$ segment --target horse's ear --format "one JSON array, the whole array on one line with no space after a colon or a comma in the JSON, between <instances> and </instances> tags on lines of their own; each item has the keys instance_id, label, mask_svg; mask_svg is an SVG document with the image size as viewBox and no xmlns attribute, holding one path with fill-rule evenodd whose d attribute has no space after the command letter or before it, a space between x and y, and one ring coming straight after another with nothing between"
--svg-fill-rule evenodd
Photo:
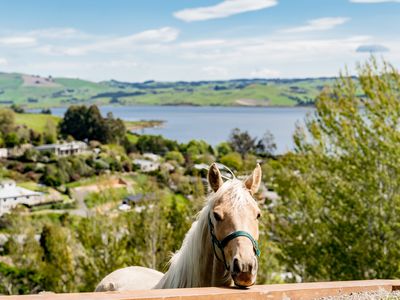
<instances>
[{"instance_id":1,"label":"horse's ear","mask_svg":"<svg viewBox=\"0 0 400 300\"><path fill-rule=\"evenodd\" d=\"M255 194L258 190L259 189L262 177L262 171L260 166L257 162L257 165L253 172L244 182L246 187L250 192L251 194Z\"/></svg>"},{"instance_id":2,"label":"horse's ear","mask_svg":"<svg viewBox=\"0 0 400 300\"><path fill-rule=\"evenodd\" d=\"M208 173L208 180L209 184L214 192L215 192L222 186L223 182L220 171L215 163L213 163L210 167Z\"/></svg>"}]
</instances>

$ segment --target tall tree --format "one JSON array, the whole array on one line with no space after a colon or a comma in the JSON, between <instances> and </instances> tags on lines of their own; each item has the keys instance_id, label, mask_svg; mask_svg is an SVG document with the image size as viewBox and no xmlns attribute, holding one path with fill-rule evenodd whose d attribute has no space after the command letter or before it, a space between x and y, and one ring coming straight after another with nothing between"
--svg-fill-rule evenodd
<instances>
[{"instance_id":1,"label":"tall tree","mask_svg":"<svg viewBox=\"0 0 400 300\"><path fill-rule=\"evenodd\" d=\"M0 111L0 133L4 135L5 135L11 132L13 129L15 125L15 114L11 109L5 108L1 108Z\"/></svg>"},{"instance_id":2,"label":"tall tree","mask_svg":"<svg viewBox=\"0 0 400 300\"><path fill-rule=\"evenodd\" d=\"M251 136L248 132L249 131L241 131L240 129L236 128L232 130L232 131L229 138L229 142L233 150L241 154L242 158L243 157L249 152L254 150L255 148L256 143L256 139L252 137Z\"/></svg>"},{"instance_id":3,"label":"tall tree","mask_svg":"<svg viewBox=\"0 0 400 300\"><path fill-rule=\"evenodd\" d=\"M65 114L63 119L60 123L60 132L65 138L69 135L73 137L78 140L83 140L89 136L87 131L88 127L86 119L88 108L85 106L77 106L73 105L68 108Z\"/></svg>"},{"instance_id":4,"label":"tall tree","mask_svg":"<svg viewBox=\"0 0 400 300\"><path fill-rule=\"evenodd\" d=\"M51 144L56 142L57 138L57 127L53 119L49 118L46 122L44 129L43 138L45 143L47 144Z\"/></svg>"},{"instance_id":5,"label":"tall tree","mask_svg":"<svg viewBox=\"0 0 400 300\"><path fill-rule=\"evenodd\" d=\"M55 224L46 224L43 228L40 238L40 245L43 252L42 261L44 265L43 269L44 275L44 282L46 289L56 292L68 292L75 289L74 286L76 282L72 279L75 278L75 269L73 253L71 246L71 237L68 233L67 229Z\"/></svg>"},{"instance_id":6,"label":"tall tree","mask_svg":"<svg viewBox=\"0 0 400 300\"><path fill-rule=\"evenodd\" d=\"M355 80L348 76L341 76L333 87L324 90L317 101L315 114L306 122L307 133L299 127L294 137L296 145L296 154L290 153L284 156L279 163L275 162L276 171L273 177L277 191L281 197L274 207L273 236L277 239L280 250L279 258L293 274L300 276L304 281L315 280L336 280L382 278L395 278L400 276L400 254L399 250L400 220L400 77L398 70L385 62L381 67L374 58L367 63L359 67L359 81Z\"/></svg>"}]
</instances>

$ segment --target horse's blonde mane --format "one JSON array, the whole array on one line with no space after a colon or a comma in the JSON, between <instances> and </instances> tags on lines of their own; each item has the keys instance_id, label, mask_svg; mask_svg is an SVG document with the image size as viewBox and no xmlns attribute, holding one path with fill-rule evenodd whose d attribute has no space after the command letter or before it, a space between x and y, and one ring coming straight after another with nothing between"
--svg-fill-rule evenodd
<instances>
[{"instance_id":1,"label":"horse's blonde mane","mask_svg":"<svg viewBox=\"0 0 400 300\"><path fill-rule=\"evenodd\" d=\"M196 220L192 225L190 229L185 236L181 248L172 257L169 263L170 268L155 288L174 288L193 287L210 286L213 267L214 255L210 241L208 222L208 217L211 209L216 200L228 193L230 194L232 207L239 207L245 204L249 199L242 181L235 178L226 181L218 190L216 193L211 193L207 198L206 204L199 213ZM227 271L222 277L221 281L231 281L230 276ZM206 270L208 277L203 274Z\"/></svg>"}]
</instances>

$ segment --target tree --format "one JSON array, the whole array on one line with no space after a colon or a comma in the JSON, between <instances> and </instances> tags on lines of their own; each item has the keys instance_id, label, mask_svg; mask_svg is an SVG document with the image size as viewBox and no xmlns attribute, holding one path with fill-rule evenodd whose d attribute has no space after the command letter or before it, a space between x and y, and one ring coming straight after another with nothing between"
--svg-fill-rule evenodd
<instances>
[{"instance_id":1,"label":"tree","mask_svg":"<svg viewBox=\"0 0 400 300\"><path fill-rule=\"evenodd\" d=\"M86 116L88 110L86 106L77 106L73 105L68 108L65 114L63 119L60 123L60 132L65 138L69 135L73 137L78 140L83 140L88 137L88 130L87 132L88 126L86 120Z\"/></svg>"},{"instance_id":2,"label":"tree","mask_svg":"<svg viewBox=\"0 0 400 300\"><path fill-rule=\"evenodd\" d=\"M21 144L21 142L16 132L11 132L6 135L5 134L4 140L5 146L9 148L17 146Z\"/></svg>"},{"instance_id":3,"label":"tree","mask_svg":"<svg viewBox=\"0 0 400 300\"><path fill-rule=\"evenodd\" d=\"M1 108L0 111L0 133L4 135L5 135L11 132L13 129L15 125L15 114L12 110L5 108Z\"/></svg>"},{"instance_id":4,"label":"tree","mask_svg":"<svg viewBox=\"0 0 400 300\"><path fill-rule=\"evenodd\" d=\"M221 157L233 151L229 143L225 142L223 142L218 145L216 150L218 154L219 157Z\"/></svg>"},{"instance_id":5,"label":"tree","mask_svg":"<svg viewBox=\"0 0 400 300\"><path fill-rule=\"evenodd\" d=\"M241 131L240 129L236 128L234 129L233 129L230 135L229 140L230 145L234 151L239 152L242 157L242 158L249 152L254 150L255 148L256 139L250 136L250 134L246 131Z\"/></svg>"},{"instance_id":6,"label":"tree","mask_svg":"<svg viewBox=\"0 0 400 300\"><path fill-rule=\"evenodd\" d=\"M177 151L170 151L166 153L165 158L168 161L176 161L178 164L183 165L185 163L185 159L181 152Z\"/></svg>"},{"instance_id":7,"label":"tree","mask_svg":"<svg viewBox=\"0 0 400 300\"><path fill-rule=\"evenodd\" d=\"M136 148L142 153L147 152L151 152L157 154L163 155L169 151L179 150L178 149L178 145L176 141L169 140L160 135L141 135L138 139L136 144Z\"/></svg>"},{"instance_id":8,"label":"tree","mask_svg":"<svg viewBox=\"0 0 400 300\"><path fill-rule=\"evenodd\" d=\"M290 272L301 277L304 281L317 280L335 280L385 278L395 278L400 276L400 254L399 250L400 220L400 123L400 75L392 66L384 62L381 68L374 58L359 68L359 80L357 81L348 76L341 76L332 88L326 88L317 99L315 114L306 121L306 132L299 127L294 135L295 153L286 154L279 162L273 162L275 169L273 177L277 192L281 197L273 208L274 220L270 226L280 249L279 259Z\"/></svg>"},{"instance_id":9,"label":"tree","mask_svg":"<svg viewBox=\"0 0 400 300\"><path fill-rule=\"evenodd\" d=\"M51 224L45 224L41 233L39 242L43 252L42 259L44 266L43 270L44 272L44 282L46 289L56 292L67 292L74 289L75 270L73 253L71 247L71 238L68 233L67 229L57 225Z\"/></svg>"},{"instance_id":10,"label":"tree","mask_svg":"<svg viewBox=\"0 0 400 300\"><path fill-rule=\"evenodd\" d=\"M96 140L102 142L103 142L108 138L107 133L105 121L101 115L99 108L95 105L91 105L93 106L90 106L86 113L85 118L84 125L85 123L86 127L85 137L90 140Z\"/></svg>"},{"instance_id":11,"label":"tree","mask_svg":"<svg viewBox=\"0 0 400 300\"><path fill-rule=\"evenodd\" d=\"M13 104L10 107L10 109L14 111L16 113L25 113L25 111L21 105Z\"/></svg>"},{"instance_id":12,"label":"tree","mask_svg":"<svg viewBox=\"0 0 400 300\"><path fill-rule=\"evenodd\" d=\"M121 119L114 119L112 115L108 115L108 116L105 120L105 129L106 139L108 143L113 143L122 144L125 142L126 138L126 127L124 123Z\"/></svg>"},{"instance_id":13,"label":"tree","mask_svg":"<svg viewBox=\"0 0 400 300\"><path fill-rule=\"evenodd\" d=\"M50 108L44 108L41 110L41 114L46 114L51 115L52 113Z\"/></svg>"},{"instance_id":14,"label":"tree","mask_svg":"<svg viewBox=\"0 0 400 300\"><path fill-rule=\"evenodd\" d=\"M264 133L264 134L262 138L257 142L256 149L257 154L265 156L273 156L273 155L277 148L273 134L268 130Z\"/></svg>"},{"instance_id":15,"label":"tree","mask_svg":"<svg viewBox=\"0 0 400 300\"><path fill-rule=\"evenodd\" d=\"M57 138L57 128L55 123L53 119L49 118L50 119L47 119L44 129L43 140L44 138L44 143L48 144L52 144L56 142Z\"/></svg>"},{"instance_id":16,"label":"tree","mask_svg":"<svg viewBox=\"0 0 400 300\"><path fill-rule=\"evenodd\" d=\"M60 134L65 137L71 136L78 140L96 140L103 143L121 143L125 142L126 127L123 121L119 119L114 119L111 114L106 118L102 118L100 111L96 105L93 105L88 108L85 106L70 106L66 112L63 119L60 124Z\"/></svg>"},{"instance_id":17,"label":"tree","mask_svg":"<svg viewBox=\"0 0 400 300\"><path fill-rule=\"evenodd\" d=\"M236 152L232 152L228 154L227 154L220 159L221 163L227 166L228 167L238 171L242 169L243 164L243 160L240 154Z\"/></svg>"}]
</instances>

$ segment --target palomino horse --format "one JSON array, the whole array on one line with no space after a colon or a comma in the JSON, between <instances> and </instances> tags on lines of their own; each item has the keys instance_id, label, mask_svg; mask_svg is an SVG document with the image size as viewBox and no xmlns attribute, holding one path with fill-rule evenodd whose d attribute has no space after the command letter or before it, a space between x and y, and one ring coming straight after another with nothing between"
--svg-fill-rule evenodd
<instances>
[{"instance_id":1,"label":"palomino horse","mask_svg":"<svg viewBox=\"0 0 400 300\"><path fill-rule=\"evenodd\" d=\"M224 182L216 164L212 164L208 173L208 182L213 191L204 207L186 235L179 251L172 256L169 269L165 274L150 269L139 267L131 267L118 270L105 277L97 287L95 291L148 289L201 287L220 286L230 286L234 284L239 287L247 287L255 284L258 266L257 258L260 254L257 241L259 236L258 227L258 220L260 216L260 210L252 195L257 192L260 185L262 175L260 166L258 164L253 172L246 180L230 179Z\"/></svg>"}]
</instances>

